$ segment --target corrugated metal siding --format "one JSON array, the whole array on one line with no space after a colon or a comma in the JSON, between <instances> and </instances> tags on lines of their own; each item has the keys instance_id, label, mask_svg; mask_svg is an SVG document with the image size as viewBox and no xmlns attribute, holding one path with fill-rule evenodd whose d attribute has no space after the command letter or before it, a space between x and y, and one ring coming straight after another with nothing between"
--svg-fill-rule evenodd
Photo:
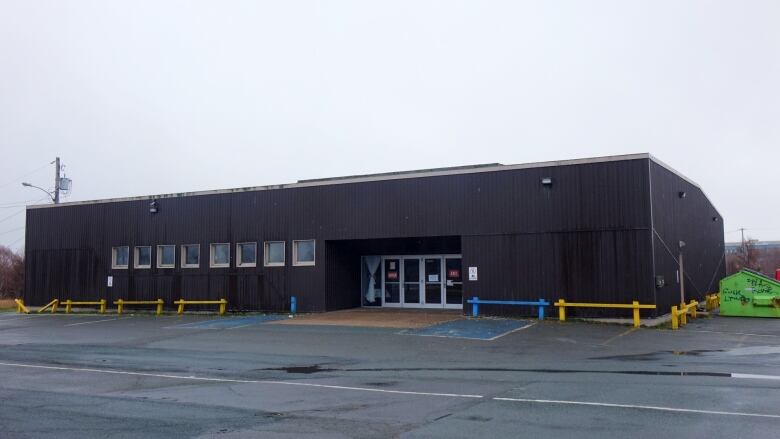
<instances>
[{"instance_id":1,"label":"corrugated metal siding","mask_svg":"<svg viewBox=\"0 0 780 439\"><path fill-rule=\"evenodd\" d=\"M478 267L478 281L465 283L464 295L501 300L535 300L542 298L552 301L562 299L572 302L629 303L634 299L644 303L654 303L653 292L648 278L651 271L651 250L648 229L630 230L479 236L463 237L464 270L471 266ZM530 308L516 309L502 307L485 307L486 312L493 314L521 314L532 315L536 312ZM625 316L625 312L608 313L602 310L584 309L573 309L570 314L574 316L602 315L611 314Z\"/></svg>"},{"instance_id":2,"label":"corrugated metal siding","mask_svg":"<svg viewBox=\"0 0 780 439\"><path fill-rule=\"evenodd\" d=\"M684 260L686 300L695 299L702 299L704 295L718 290L719 280L725 276L724 233L723 220L701 190L655 163L651 161L650 166L652 188L653 214L653 225L655 232L653 238L655 273L665 277L665 287L656 290L656 300L659 307L659 314L669 313L671 306L679 303L680 298L677 280L678 258L678 242L685 241ZM679 192L686 192L686 198L680 198Z\"/></svg>"},{"instance_id":3,"label":"corrugated metal siding","mask_svg":"<svg viewBox=\"0 0 780 439\"><path fill-rule=\"evenodd\" d=\"M380 254L394 248L409 253L424 247L428 253L448 253L463 236L464 267L469 260L478 265L488 283L468 286L466 290L484 297L537 297L541 291L581 298L632 294L651 275L649 242L643 246L639 237L650 229L648 159L492 172L172 198L158 200L159 213L150 215L147 201L130 201L29 210L27 233L28 266L26 299L33 304L45 303L57 294L61 298L129 298L228 297L233 309L286 310L291 295L297 295L301 311L318 311L359 305L359 257L365 254ZM180 263L179 244L201 245L201 267L197 269L156 269L156 250L151 270L114 270L110 269L111 246L177 244L177 268ZM258 242L258 268L208 268L209 243L230 242L233 259L236 242ZM291 267L292 239L316 239L316 267ZM287 267L262 268L262 241L286 240ZM75 264L91 267L75 282L68 269ZM86 254L78 262L57 252L68 250ZM547 188L539 183L542 177L552 177L553 185ZM114 276L114 288L106 288L107 275Z\"/></svg>"}]
</instances>

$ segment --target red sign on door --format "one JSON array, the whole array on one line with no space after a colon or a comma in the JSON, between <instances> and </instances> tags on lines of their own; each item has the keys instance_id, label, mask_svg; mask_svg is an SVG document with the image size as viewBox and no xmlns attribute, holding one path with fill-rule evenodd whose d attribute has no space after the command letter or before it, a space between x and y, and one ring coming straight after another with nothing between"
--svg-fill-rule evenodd
<instances>
[{"instance_id":1,"label":"red sign on door","mask_svg":"<svg viewBox=\"0 0 780 439\"><path fill-rule=\"evenodd\" d=\"M450 278L456 278L454 279L460 278L460 270L456 269L449 269L447 273L447 276Z\"/></svg>"},{"instance_id":2,"label":"red sign on door","mask_svg":"<svg viewBox=\"0 0 780 439\"><path fill-rule=\"evenodd\" d=\"M398 278L398 272L396 271L391 271L387 272L387 279L390 280L397 280Z\"/></svg>"}]
</instances>

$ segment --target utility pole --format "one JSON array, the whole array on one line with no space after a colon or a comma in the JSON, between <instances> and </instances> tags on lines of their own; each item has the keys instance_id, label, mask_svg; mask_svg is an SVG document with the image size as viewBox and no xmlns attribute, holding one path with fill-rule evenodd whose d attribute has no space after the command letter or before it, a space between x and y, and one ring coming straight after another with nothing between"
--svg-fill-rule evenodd
<instances>
[{"instance_id":1,"label":"utility pole","mask_svg":"<svg viewBox=\"0 0 780 439\"><path fill-rule=\"evenodd\" d=\"M743 253L744 254L746 249L745 248L745 243L744 234L745 228L741 228L739 229L741 232L741 245Z\"/></svg>"},{"instance_id":2,"label":"utility pole","mask_svg":"<svg viewBox=\"0 0 780 439\"><path fill-rule=\"evenodd\" d=\"M55 204L59 204L60 198L60 157L56 157L55 162L55 179L54 196L53 200Z\"/></svg>"}]
</instances>

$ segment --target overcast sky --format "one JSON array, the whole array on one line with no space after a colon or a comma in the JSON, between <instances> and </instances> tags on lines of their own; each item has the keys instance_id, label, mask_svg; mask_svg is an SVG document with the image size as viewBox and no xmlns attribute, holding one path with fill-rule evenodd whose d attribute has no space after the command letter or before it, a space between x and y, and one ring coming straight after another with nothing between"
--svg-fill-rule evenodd
<instances>
[{"instance_id":1,"label":"overcast sky","mask_svg":"<svg viewBox=\"0 0 780 439\"><path fill-rule=\"evenodd\" d=\"M53 187L53 158L59 154L74 185L68 201L292 182L299 179L492 162L507 164L643 152L650 152L701 185L724 217L727 242L739 239L738 227L757 239L780 239L780 1L451 1L209 1L0 1L0 244L23 247L24 205L47 195L20 185L22 179L43 187Z\"/></svg>"}]
</instances>

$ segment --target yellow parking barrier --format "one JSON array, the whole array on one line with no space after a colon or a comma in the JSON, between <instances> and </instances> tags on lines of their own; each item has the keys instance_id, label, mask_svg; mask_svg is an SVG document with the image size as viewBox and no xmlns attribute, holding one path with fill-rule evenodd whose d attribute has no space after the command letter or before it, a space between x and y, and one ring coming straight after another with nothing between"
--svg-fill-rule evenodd
<instances>
[{"instance_id":1,"label":"yellow parking barrier","mask_svg":"<svg viewBox=\"0 0 780 439\"><path fill-rule=\"evenodd\" d=\"M219 300L189 300L181 299L177 301L174 301L174 304L178 305L178 314L183 314L185 305L194 305L215 304L219 304L219 315L224 315L226 310L227 300L223 298Z\"/></svg>"},{"instance_id":2,"label":"yellow parking barrier","mask_svg":"<svg viewBox=\"0 0 780 439\"><path fill-rule=\"evenodd\" d=\"M22 313L29 314L30 313L29 309L25 306L23 301L24 300L16 298L18 299L14 299L14 301L17 305L17 311L18 313Z\"/></svg>"},{"instance_id":3,"label":"yellow parking barrier","mask_svg":"<svg viewBox=\"0 0 780 439\"><path fill-rule=\"evenodd\" d=\"M70 313L74 304L78 306L83 305L99 305L99 313L104 314L106 310L106 300L102 299L98 301L73 301L69 299L65 301L65 312Z\"/></svg>"},{"instance_id":4,"label":"yellow parking barrier","mask_svg":"<svg viewBox=\"0 0 780 439\"><path fill-rule=\"evenodd\" d=\"M598 308L610 308L633 309L633 324L635 328L640 327L640 316L639 309L656 309L656 305L647 305L641 304L637 301L634 301L630 304L618 304L596 303L570 303L560 298L554 305L559 308L559 321L566 321L566 307L573 307Z\"/></svg>"},{"instance_id":5,"label":"yellow parking barrier","mask_svg":"<svg viewBox=\"0 0 780 439\"><path fill-rule=\"evenodd\" d=\"M717 308L719 308L720 304L720 297L719 293L713 293L705 296L705 309L709 312Z\"/></svg>"},{"instance_id":6,"label":"yellow parking barrier","mask_svg":"<svg viewBox=\"0 0 780 439\"><path fill-rule=\"evenodd\" d=\"M59 299L54 299L36 312L41 313L48 309L50 309L51 313L56 313L57 308L59 303Z\"/></svg>"},{"instance_id":7,"label":"yellow parking barrier","mask_svg":"<svg viewBox=\"0 0 780 439\"><path fill-rule=\"evenodd\" d=\"M689 313L694 320L697 316L697 310L698 302L692 299L689 304L682 303L678 306L673 306L671 310L671 317L672 329L679 329L680 326L685 326L687 323L687 317Z\"/></svg>"},{"instance_id":8,"label":"yellow parking barrier","mask_svg":"<svg viewBox=\"0 0 780 439\"><path fill-rule=\"evenodd\" d=\"M156 305L156 315L161 315L162 313L164 303L163 299L159 299L152 301L126 301L122 299L117 299L119 300L113 302L117 307L117 314L122 314L124 306L131 305Z\"/></svg>"}]
</instances>

